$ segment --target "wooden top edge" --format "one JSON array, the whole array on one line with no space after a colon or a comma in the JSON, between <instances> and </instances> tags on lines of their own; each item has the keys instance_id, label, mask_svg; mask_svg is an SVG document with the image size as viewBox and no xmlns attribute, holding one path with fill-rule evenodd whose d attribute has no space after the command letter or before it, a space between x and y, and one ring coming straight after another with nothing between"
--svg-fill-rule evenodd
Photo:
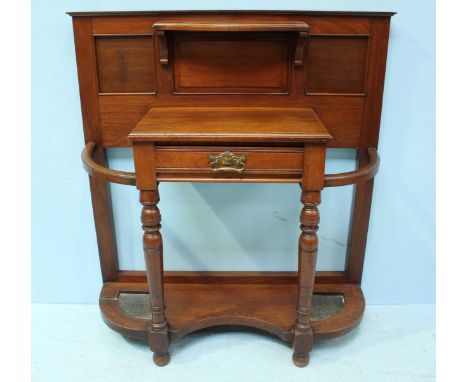
<instances>
[{"instance_id":1,"label":"wooden top edge","mask_svg":"<svg viewBox=\"0 0 468 382\"><path fill-rule=\"evenodd\" d=\"M187 31L240 31L238 32L247 31L308 31L310 26L306 23L301 21L288 21L266 22L248 22L244 21L240 22L233 21L219 22L210 22L206 21L202 22L191 22L169 21L159 21L153 24L153 28L157 30L168 31L178 31L182 30Z\"/></svg>"},{"instance_id":2,"label":"wooden top edge","mask_svg":"<svg viewBox=\"0 0 468 382\"><path fill-rule=\"evenodd\" d=\"M234 141L245 142L307 142L316 141L327 142L333 139L313 108L282 108L260 107L156 107L150 109L128 136L129 141L137 142L154 141L164 142L173 141L202 142ZM279 122L281 127L276 131L270 120L265 120L265 112L269 115L280 112L284 114L285 111L292 113L300 118L296 121L297 130L290 131L281 126L282 121ZM224 118L226 112L229 121L235 121L234 125L220 131L208 131L197 129L193 131L190 125L195 126L199 124L196 118L201 118L204 122L204 128L211 124L213 126L218 125L220 117ZM248 125L246 119L262 124L271 126L271 130L254 132L240 128ZM179 109L183 116L174 118ZM309 130L313 123L315 131ZM251 113L255 113L246 117L244 113ZM169 119L164 115L169 113Z\"/></svg>"},{"instance_id":3,"label":"wooden top edge","mask_svg":"<svg viewBox=\"0 0 468 382\"><path fill-rule=\"evenodd\" d=\"M290 10L172 10L166 10L164 11L110 11L66 12L69 16L75 17L113 16L147 16L168 15L172 14L177 15L201 14L214 15L222 14L259 15L265 14L282 15L295 15L300 14L304 15L331 16L355 16L390 17L398 13L396 12L386 12L380 11L376 12L368 11L312 11Z\"/></svg>"}]
</instances>

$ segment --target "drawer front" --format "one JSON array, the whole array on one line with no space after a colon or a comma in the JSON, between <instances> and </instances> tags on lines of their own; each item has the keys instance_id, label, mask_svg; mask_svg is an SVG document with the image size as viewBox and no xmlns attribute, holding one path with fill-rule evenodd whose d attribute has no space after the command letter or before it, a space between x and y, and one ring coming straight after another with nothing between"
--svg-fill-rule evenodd
<instances>
[{"instance_id":1,"label":"drawer front","mask_svg":"<svg viewBox=\"0 0 468 382\"><path fill-rule=\"evenodd\" d=\"M258 176L272 176L296 179L301 177L303 165L303 149L299 147L247 147L209 146L188 147L172 146L155 146L157 177L163 180L168 177L172 181L179 174L192 174L196 177L211 179L222 178L254 178Z\"/></svg>"}]
</instances>

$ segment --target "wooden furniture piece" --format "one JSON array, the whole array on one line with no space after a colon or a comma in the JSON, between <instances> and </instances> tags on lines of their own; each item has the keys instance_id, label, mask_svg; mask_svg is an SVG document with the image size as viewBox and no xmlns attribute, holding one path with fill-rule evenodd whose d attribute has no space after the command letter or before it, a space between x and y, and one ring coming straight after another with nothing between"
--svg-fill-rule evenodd
<instances>
[{"instance_id":1,"label":"wooden furniture piece","mask_svg":"<svg viewBox=\"0 0 468 382\"><path fill-rule=\"evenodd\" d=\"M294 346L294 362L301 367L307 364L312 346L313 333L310 319L317 252L319 213L317 208L324 179L326 144L332 138L313 110L309 108L188 107L152 108L130 134L129 139L133 144L137 187L140 191L140 200L143 205L141 218L144 231L145 258L151 304L152 320L149 330L149 344L154 353L155 364L162 366L169 362L169 333L173 336L183 332L191 331L194 326L204 326L234 324L245 324L277 333L282 339L292 335ZM213 301L209 301L217 286L211 286L200 291L190 286L167 307L170 323L166 319L164 298L162 238L159 231L161 218L157 204L159 200L157 182L164 179L165 171L180 171L179 177L201 181L259 181L281 179L293 171L301 176L303 210L300 217L302 233L299 242L298 297L290 296L290 302L297 302L297 314L292 309L286 310L269 288L258 287L241 290L235 288L220 295ZM287 144L299 144L292 153ZM240 297L244 299L235 304L232 300ZM200 316L200 304L197 300L202 303L203 309ZM269 311L265 316L265 305Z\"/></svg>"},{"instance_id":2,"label":"wooden furniture piece","mask_svg":"<svg viewBox=\"0 0 468 382\"><path fill-rule=\"evenodd\" d=\"M298 367L307 365L313 339L335 337L345 334L360 322L364 309L364 298L360 287L373 189L373 178L380 166L377 151L390 20L392 13L277 11L173 11L169 12L116 12L72 13L85 139L82 161L89 175L103 281L100 303L103 318L110 327L126 336L149 341L158 366L169 362L169 342L201 328L219 325L245 325L268 331L293 344L293 360ZM299 242L299 272L163 272L158 183L166 181L216 182L262 182L299 183L302 188L301 236ZM322 187L355 185L353 209L345 270L315 273L320 192ZM146 273L119 269L112 219L108 182L138 186L142 206ZM355 171L338 174L324 174L325 146L357 149L358 165ZM107 168L106 148L133 146L136 174Z\"/></svg>"}]
</instances>

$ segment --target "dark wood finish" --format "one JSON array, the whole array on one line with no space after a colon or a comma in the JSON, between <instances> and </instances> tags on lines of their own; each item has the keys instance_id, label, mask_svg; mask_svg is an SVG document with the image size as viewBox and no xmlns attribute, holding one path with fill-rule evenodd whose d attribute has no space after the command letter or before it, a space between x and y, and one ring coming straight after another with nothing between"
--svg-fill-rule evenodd
<instances>
[{"instance_id":1,"label":"dark wood finish","mask_svg":"<svg viewBox=\"0 0 468 382\"><path fill-rule=\"evenodd\" d=\"M322 36L311 36L308 48L307 93L311 94L326 93L357 94L364 94L367 62L368 37L361 37L349 36L341 37L339 36Z\"/></svg>"},{"instance_id":2,"label":"dark wood finish","mask_svg":"<svg viewBox=\"0 0 468 382\"><path fill-rule=\"evenodd\" d=\"M389 31L389 23L382 19L372 19L372 36L370 40L366 104L363 116L363 124L364 128L361 133L358 163L358 170L368 165L370 159L364 151L369 147L378 147L378 142L383 95ZM351 282L361 283L371 206L373 186L373 177L366 182L362 182L356 186L350 232L346 267L347 279Z\"/></svg>"},{"instance_id":3,"label":"dark wood finish","mask_svg":"<svg viewBox=\"0 0 468 382\"><path fill-rule=\"evenodd\" d=\"M181 279L165 281L165 298L167 319L171 324L169 330L170 338L175 340L200 329L219 325L220 316L229 319L232 325L248 325L272 333L287 342L293 342L293 328L296 311L297 288L295 283L278 283L262 284L246 282L209 285L204 277L196 282L194 277L194 282L186 283ZM345 301L344 309L337 316L312 322L312 328L315 339L330 339L346 334L360 323L364 310L364 297L358 284L316 284L313 292L317 294L342 294ZM117 282L104 284L100 298L100 307L106 324L118 332L128 337L148 341L148 334L150 320L129 316L122 311L118 303L119 293L148 293L148 285L144 283ZM258 305L258 300L265 301L267 305ZM224 298L229 293L229 299ZM198 304L193 304L194 299Z\"/></svg>"},{"instance_id":4,"label":"dark wood finish","mask_svg":"<svg viewBox=\"0 0 468 382\"><path fill-rule=\"evenodd\" d=\"M84 137L86 142L91 140L99 144L101 143L100 109L99 104L96 63L95 54L92 19L82 18L73 19L74 37L77 67L79 79L80 98L81 102Z\"/></svg>"},{"instance_id":5,"label":"dark wood finish","mask_svg":"<svg viewBox=\"0 0 468 382\"><path fill-rule=\"evenodd\" d=\"M158 178L162 182L172 177L182 180L186 177L195 177L200 181L208 181L219 179L219 173L214 174L210 166L209 159L211 155L221 155L226 152L231 152L235 155L245 157L244 171L240 174L236 172L230 174L230 178L242 181L247 179L253 181L274 176L280 179L296 181L302 177L303 157L302 148L261 147L199 146L182 148L175 146L157 146L155 150Z\"/></svg>"},{"instance_id":6,"label":"dark wood finish","mask_svg":"<svg viewBox=\"0 0 468 382\"><path fill-rule=\"evenodd\" d=\"M366 17L358 17L363 16L358 13L351 15L345 19L340 15L338 15L334 12L330 12L330 13L321 17L313 18L314 22L310 24L310 33L316 35L362 35L369 34L371 29L370 24L370 18ZM381 16L385 17L385 15L379 15ZM377 17L378 15L373 15Z\"/></svg>"},{"instance_id":7,"label":"dark wood finish","mask_svg":"<svg viewBox=\"0 0 468 382\"><path fill-rule=\"evenodd\" d=\"M158 95L98 95L101 141L96 143L109 147L129 145L127 135L151 107L192 106L232 106L313 107L334 137L330 147L341 147L360 148L360 138L364 125L364 114L371 112L363 110L369 96L355 93L339 96L334 93L321 93L317 95L309 95L304 77L306 73L303 68L294 66L294 46L290 48L289 57L290 61L288 86L285 91L284 78L279 82L276 76L276 88L257 88L262 94L242 94L242 90L255 93L256 89L209 88L197 89L206 95L200 98L196 88L188 88L176 89L175 67L170 63L163 68L156 64L160 58L160 44L156 37L155 46L155 63L157 73ZM371 39L372 32L371 25L375 18L388 25L390 19L382 14L374 15L367 13L337 13L291 12L191 12L149 12L147 13L124 13L125 16L78 17L75 19L92 20L90 33L99 36L112 34L121 36L150 35L155 32L153 25L160 20L176 23L207 23L215 25L222 22L241 23L279 24L286 22L301 22L310 25L309 33L312 39L331 38L348 41L352 45L354 40ZM168 36L165 57L173 54L178 35L182 33L195 35L201 32L181 32L173 31L168 33L174 36ZM230 34L236 36L250 33L268 35L276 33L285 34L290 32L243 32ZM366 83L372 64L370 59L365 73ZM189 81L196 81L200 73L196 73ZM204 60L214 60L210 55L205 55ZM308 57L308 49L304 49L306 61ZM219 35L224 32L211 32L212 35ZM96 59L89 62L96 67ZM356 74L352 74L349 78L355 78ZM176 91L183 91L183 96ZM379 35L378 40L385 38ZM93 52L92 41L90 51ZM265 66L257 65L257 69Z\"/></svg>"},{"instance_id":8,"label":"dark wood finish","mask_svg":"<svg viewBox=\"0 0 468 382\"><path fill-rule=\"evenodd\" d=\"M379 168L380 162L380 158L377 151L373 146L367 150L368 160L367 164L359 168L355 171L347 172L343 173L331 174L325 175L325 187L332 187L349 185L354 184L358 185L373 179L377 173Z\"/></svg>"},{"instance_id":9,"label":"dark wood finish","mask_svg":"<svg viewBox=\"0 0 468 382\"><path fill-rule=\"evenodd\" d=\"M155 277L148 277L148 284L150 295L150 306L152 317L151 324L149 330L149 342L151 350L154 352L154 362L159 366L167 365L169 361L169 348L168 325L165 314L164 298L163 269L163 253L162 238L160 233L161 221L160 211L156 204L159 202L159 195L157 189L149 191L140 191L140 201L143 206L141 217L142 226L144 231L143 240L146 268L148 274Z\"/></svg>"},{"instance_id":10,"label":"dark wood finish","mask_svg":"<svg viewBox=\"0 0 468 382\"><path fill-rule=\"evenodd\" d=\"M304 22L234 22L230 21L218 22L181 22L159 21L153 24L153 28L157 30L168 31L179 31L202 32L304 32L309 30L309 26Z\"/></svg>"},{"instance_id":11,"label":"dark wood finish","mask_svg":"<svg viewBox=\"0 0 468 382\"><path fill-rule=\"evenodd\" d=\"M97 79L94 56L95 52L92 34L92 20L85 18L73 19L77 67L80 80L79 84L84 136L86 142L91 141L101 144L101 130L99 112L99 103L97 85ZM102 278L103 282L117 281L119 266L114 232L110 192L106 181L97 177L90 176L89 180L95 226ZM107 163L105 150L101 147L95 152L94 161L97 165L105 167Z\"/></svg>"},{"instance_id":12,"label":"dark wood finish","mask_svg":"<svg viewBox=\"0 0 468 382\"><path fill-rule=\"evenodd\" d=\"M89 141L85 146L82 152L82 162L84 168L93 179L99 180L103 183L108 182L123 184L128 185L135 185L136 183L135 173L116 170L113 170L97 163L94 157L94 153L96 146L95 142Z\"/></svg>"},{"instance_id":13,"label":"dark wood finish","mask_svg":"<svg viewBox=\"0 0 468 382\"><path fill-rule=\"evenodd\" d=\"M303 22L208 22L165 22L161 21L153 24L153 28L157 31L164 55L160 60L161 64L168 65L166 50L167 43L166 32L170 31L203 32L235 32L239 33L252 32L271 32L285 32L299 32L297 39L294 64L300 67L303 63L303 57L305 40L310 26ZM285 49L279 60L270 54L267 44L262 44L259 49L253 46L252 35L243 35L245 43L239 46L239 40L233 40L238 44L218 44L218 50L221 46L222 51L217 50L213 57L218 57L218 61L207 62L199 73L193 73L186 77L190 79L202 77L207 75L206 66L213 70L218 68L219 64L223 64L224 74L223 79L227 77L228 71L226 64L234 64L236 70L233 74L241 76L248 72L246 63L252 68L260 68L269 64L280 64L286 57L286 65L288 53ZM202 34L201 39L205 44L193 44L189 45L192 55L212 57L214 52L204 52L207 36ZM183 61L179 58L185 56L179 52L183 49L178 43L176 50L179 57L175 59L175 63ZM268 75L258 75L251 73L251 81L257 79L269 79ZM262 64L258 57L259 53L270 60ZM182 76L180 68L176 72L176 78ZM249 53L253 57L245 57L245 53ZM237 78L238 83L242 83L242 78ZM238 52L239 48L243 48L244 52ZM244 60L238 62L240 56ZM186 65L191 67L191 61ZM256 88L250 85L246 87ZM199 33L197 39L201 38Z\"/></svg>"},{"instance_id":14,"label":"dark wood finish","mask_svg":"<svg viewBox=\"0 0 468 382\"><path fill-rule=\"evenodd\" d=\"M298 366L307 366L309 359L309 353L312 349L313 331L310 321L317 252L318 206L324 182L326 143L333 139L313 109L287 108L280 109L267 108L152 108L129 135L129 139L133 142L136 174L136 184L146 202L143 212L151 211L157 215L149 224L144 223L144 238L147 276L150 290L151 304L153 315L149 338L150 346L154 353L155 363L160 366L169 363L167 328L177 328L177 323L189 308L185 307L183 312L177 312L172 320L165 321L163 288L162 248L159 230L159 211L156 204L159 199L157 195L157 182L160 176L160 144L192 144L222 142L228 146L239 143L273 143L277 145L292 143L300 144L299 148L303 153L302 167L299 171L302 190L301 236L299 242L298 296L297 316L293 332L294 363ZM251 160L257 166L260 159L254 155L263 156L264 167L271 167L271 172L283 169L284 165L276 155L277 150L254 148L257 152L251 156L240 153L226 152L218 154L214 145L206 147L211 152L206 158L209 163L199 163L199 167L209 169L221 178L231 177L231 172L235 172L241 180ZM209 322L218 325L239 324L252 326L280 333L282 329L267 323L256 317L237 317L234 312L240 309L245 310L244 306L233 306L230 313L217 310ZM183 173L197 165L197 161L190 160L191 156L184 158L176 148L177 156L166 158L166 166L180 168ZM182 325L195 330L204 326L204 320L197 315L189 315L190 320ZM186 296L181 293L176 300L189 299L196 312L203 316L206 312L194 298L192 293ZM231 293L227 290L223 291L212 304L218 307ZM266 309L266 313L272 314L271 308L263 301L256 310ZM158 234L151 242L153 246L149 247L148 233ZM182 146L192 154L193 146ZM149 250L153 252L150 263ZM300 159L302 152L296 151ZM288 326L293 325L290 317Z\"/></svg>"},{"instance_id":15,"label":"dark wood finish","mask_svg":"<svg viewBox=\"0 0 468 382\"><path fill-rule=\"evenodd\" d=\"M215 181L218 179L207 175L209 172L205 157L210 151L219 152L233 148L229 147L214 147L210 149L203 147L182 148L178 146L157 146L155 154L158 165L157 170L159 174L158 181L187 181L187 173L192 173L190 180L196 182ZM245 147L237 147L242 153L252 152L254 160L253 165L257 175L242 179L245 181L266 182L297 182L300 177L302 165L302 149L293 147L280 148L270 147L265 148ZM96 146L94 142L88 142L82 152L82 160L85 170L93 177L103 181L129 185L136 185L135 173L110 169L97 163L92 157ZM370 162L356 171L334 174L325 174L324 187L335 187L356 184L367 181L375 176L378 171L380 160L376 148L369 148L368 153ZM265 153L273 153L275 159L283 165L267 166L269 157ZM269 177L263 178L258 176L259 171ZM252 172L251 160L247 172ZM278 172L284 173L283 177L278 177ZM276 173L276 178L271 176Z\"/></svg>"},{"instance_id":16,"label":"dark wood finish","mask_svg":"<svg viewBox=\"0 0 468 382\"><path fill-rule=\"evenodd\" d=\"M116 243L114 234L113 217L111 207L111 198L108 183L96 177L89 176L90 187L94 218L101 272L103 282L117 281L119 265L118 260ZM95 154L95 160L105 166L106 162L105 152L101 149Z\"/></svg>"},{"instance_id":17,"label":"dark wood finish","mask_svg":"<svg viewBox=\"0 0 468 382\"><path fill-rule=\"evenodd\" d=\"M178 33L173 36L174 66L174 77L173 90L174 94L287 94L289 90L290 64L289 58L291 49L292 41L287 34L253 33L232 34L226 33Z\"/></svg>"},{"instance_id":18,"label":"dark wood finish","mask_svg":"<svg viewBox=\"0 0 468 382\"><path fill-rule=\"evenodd\" d=\"M303 367L309 363L309 353L312 349L313 335L313 331L310 318L312 313L312 299L315 276L318 246L318 240L317 233L319 221L319 212L317 207L320 201L320 191L323 187L325 162L325 147L306 144L304 148L304 161L303 176L301 185L302 189L301 200L303 206L300 217L301 227L301 234L299 240L298 281L299 286L298 291L297 318L294 326L293 357L293 361L296 366Z\"/></svg>"},{"instance_id":19,"label":"dark wood finish","mask_svg":"<svg viewBox=\"0 0 468 382\"><path fill-rule=\"evenodd\" d=\"M154 52L154 46L152 36L95 36L95 41L99 89L100 94L139 93L148 94L152 94L156 91L155 87Z\"/></svg>"},{"instance_id":20,"label":"dark wood finish","mask_svg":"<svg viewBox=\"0 0 468 382\"><path fill-rule=\"evenodd\" d=\"M295 56L294 63L295 66L303 66L305 48L306 42L308 36L308 32L300 32L299 35L296 46Z\"/></svg>"},{"instance_id":21,"label":"dark wood finish","mask_svg":"<svg viewBox=\"0 0 468 382\"><path fill-rule=\"evenodd\" d=\"M181 283L190 284L194 283L215 284L297 284L297 272L290 271L282 272L260 272L252 271L248 272L234 271L164 271L164 280L168 283ZM345 282L345 273L340 271L316 271L315 284L341 284ZM129 271L121 270L119 273L118 282L131 283L147 283L146 271Z\"/></svg>"},{"instance_id":22,"label":"dark wood finish","mask_svg":"<svg viewBox=\"0 0 468 382\"><path fill-rule=\"evenodd\" d=\"M235 143L285 143L326 142L333 139L313 109L297 108L231 108L202 107L198 108L152 108L129 135L129 140L133 142L182 143L214 143L218 142Z\"/></svg>"},{"instance_id":23,"label":"dark wood finish","mask_svg":"<svg viewBox=\"0 0 468 382\"><path fill-rule=\"evenodd\" d=\"M300 367L307 363L313 339L342 335L359 323L364 309L364 301L360 287L372 196L373 182L379 163L377 150L390 18L394 13L384 12L223 11L169 11L165 12L114 12L72 13L86 148L82 156L84 166L89 175L104 287L100 302L104 318L111 327L125 335L149 339L156 363L163 365L169 361L169 340L203 327L228 323L254 326L274 333L293 344L295 363ZM302 204L298 273L163 272L157 187L159 181L259 182L302 183ZM356 184L352 220L345 272L315 272L320 192L321 188ZM145 249L149 279L141 272L119 270L113 229L108 182L136 185L141 192ZM300 122L291 109L312 110L334 139L327 146L359 149L357 171L340 174L323 175L325 145L330 137L314 137L315 124ZM192 124L184 131L149 134L144 140L129 140L128 135L151 109L160 111L166 108ZM126 289L130 292L144 289L147 281L151 287L152 321L125 316L119 309L114 294ZM311 294L321 292L345 294L346 308L336 316L310 323L307 314L312 309ZM133 142L136 174L107 169L105 148L129 146ZM232 116L221 115L206 129L214 110L261 108L271 114L258 125L259 117L248 113L237 127ZM241 314L220 296L226 293L240 294L239 302L247 314ZM191 119L180 110L208 107L212 112ZM185 312L191 291L195 287L197 298L208 301ZM264 301L264 305L249 303L242 293ZM285 116L287 130L275 131ZM278 319L265 317L267 311Z\"/></svg>"},{"instance_id":24,"label":"dark wood finish","mask_svg":"<svg viewBox=\"0 0 468 382\"><path fill-rule=\"evenodd\" d=\"M310 95L301 97L281 96L266 95L240 94L221 95L206 94L202 95L187 95L181 96L161 95L157 97L144 95L136 96L101 96L100 100L101 114L101 124L102 146L107 147L116 147L129 146L128 135L135 126L146 114L151 106L164 107L203 107L207 105L215 107L276 107L293 108L303 107L308 108L313 108L327 128L334 139L327 147L348 148L359 148L362 119L366 97L360 96ZM282 99L274 101L273 97Z\"/></svg>"},{"instance_id":25,"label":"dark wood finish","mask_svg":"<svg viewBox=\"0 0 468 382\"><path fill-rule=\"evenodd\" d=\"M336 16L353 16L376 17L390 17L396 14L396 12L380 12L358 11L315 11L293 10L231 10L227 11L213 10L205 10L201 11L193 10L179 10L175 11L105 11L83 12L67 12L68 15L75 17L111 17L122 16L126 17L131 16L148 16L171 15L186 15L193 16L216 15L262 15L286 15L290 16L295 15L304 15L327 16L333 15Z\"/></svg>"},{"instance_id":26,"label":"dark wood finish","mask_svg":"<svg viewBox=\"0 0 468 382\"><path fill-rule=\"evenodd\" d=\"M159 60L161 65L168 65L169 61L169 56L167 42L167 37L166 32L162 30L158 30L155 34L157 37L159 41Z\"/></svg>"}]
</instances>

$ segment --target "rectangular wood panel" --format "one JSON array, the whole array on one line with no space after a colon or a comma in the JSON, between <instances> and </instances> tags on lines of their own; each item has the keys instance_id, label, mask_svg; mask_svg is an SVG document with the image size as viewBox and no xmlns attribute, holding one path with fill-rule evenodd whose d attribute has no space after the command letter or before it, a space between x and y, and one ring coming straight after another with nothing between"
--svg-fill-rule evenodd
<instances>
[{"instance_id":1,"label":"rectangular wood panel","mask_svg":"<svg viewBox=\"0 0 468 382\"><path fill-rule=\"evenodd\" d=\"M287 93L289 81L289 39L287 35L280 35L273 33L263 36L259 34L245 33L228 34L224 33L191 33L190 36L181 34L175 37L174 46L174 92L180 93Z\"/></svg>"},{"instance_id":2,"label":"rectangular wood panel","mask_svg":"<svg viewBox=\"0 0 468 382\"><path fill-rule=\"evenodd\" d=\"M316 16L310 18L308 22L310 26L310 33L315 34L370 34L370 19L367 17L351 17L329 16Z\"/></svg>"},{"instance_id":3,"label":"rectangular wood panel","mask_svg":"<svg viewBox=\"0 0 468 382\"><path fill-rule=\"evenodd\" d=\"M365 83L367 62L368 40L368 36L311 36L308 49L307 93L330 93L353 94L361 94L365 93Z\"/></svg>"},{"instance_id":4,"label":"rectangular wood panel","mask_svg":"<svg viewBox=\"0 0 468 382\"><path fill-rule=\"evenodd\" d=\"M156 88L155 80L154 61L154 46L152 36L95 36L96 59L100 93L154 93Z\"/></svg>"},{"instance_id":5,"label":"rectangular wood panel","mask_svg":"<svg viewBox=\"0 0 468 382\"><path fill-rule=\"evenodd\" d=\"M125 96L100 96L100 103L102 138L102 145L106 147L129 146L127 136L131 131L152 107L191 106L264 106L277 107L278 103L275 99L266 96L250 95L242 96L242 99L220 97L216 95L205 95L201 97L197 95L192 95L184 97L174 96L163 98L156 96ZM332 147L339 147L358 148L362 122L363 108L365 97L345 96L328 96L314 95L299 97L282 97L281 107L313 107L333 137L333 141L328 145Z\"/></svg>"}]
</instances>

